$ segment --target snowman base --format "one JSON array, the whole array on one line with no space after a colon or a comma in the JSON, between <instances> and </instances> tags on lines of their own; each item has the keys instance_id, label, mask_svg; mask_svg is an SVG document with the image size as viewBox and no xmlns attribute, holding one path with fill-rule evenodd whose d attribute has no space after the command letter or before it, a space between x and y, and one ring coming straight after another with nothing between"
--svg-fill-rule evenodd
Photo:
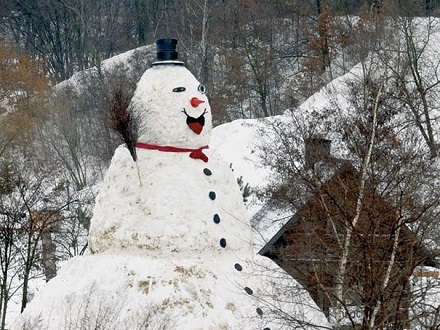
<instances>
[{"instance_id":1,"label":"snowman base","mask_svg":"<svg viewBox=\"0 0 440 330\"><path fill-rule=\"evenodd\" d=\"M11 329L95 329L100 328L109 330L124 329L257 329L271 328L267 318L262 316L268 309L262 301L265 300L261 285L261 277L256 278L244 271L249 263L244 261L233 269L225 269L224 264L214 260L192 259L175 260L153 259L140 256L119 256L108 254L101 254L76 257L67 262L62 268L58 276L51 280L40 294L35 297Z\"/></svg>"}]
</instances>

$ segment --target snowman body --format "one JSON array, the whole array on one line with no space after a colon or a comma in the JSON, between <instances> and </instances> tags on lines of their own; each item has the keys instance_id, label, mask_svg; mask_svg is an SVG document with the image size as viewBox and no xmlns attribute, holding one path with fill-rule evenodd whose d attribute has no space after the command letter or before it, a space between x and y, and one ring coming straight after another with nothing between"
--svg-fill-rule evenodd
<instances>
[{"instance_id":1,"label":"snowman body","mask_svg":"<svg viewBox=\"0 0 440 330\"><path fill-rule=\"evenodd\" d=\"M34 298L13 328L17 330L27 326L33 329L91 329L98 325L104 325L104 329L200 329L276 329L256 311L266 311L264 306L252 297L265 289L262 278L254 275L250 227L244 222L246 218L239 189L229 166L207 151L208 162L190 158L187 153L176 153L137 149L139 172L126 146L121 146L116 150L97 199L89 237L90 250L92 254L71 259L62 268L57 276Z\"/></svg>"},{"instance_id":2,"label":"snowman body","mask_svg":"<svg viewBox=\"0 0 440 330\"><path fill-rule=\"evenodd\" d=\"M137 150L139 173L127 149L123 146L117 149L97 199L89 237L90 248L93 253L120 252L167 258L191 256L212 256L231 252L239 255L248 254L251 242L251 230L245 222L246 217L240 192L237 184L227 164L217 160L207 152L209 159L207 163L197 159L191 159L187 153L177 153L148 150ZM111 206L105 201L113 200ZM111 196L119 196L116 200Z\"/></svg>"}]
</instances>

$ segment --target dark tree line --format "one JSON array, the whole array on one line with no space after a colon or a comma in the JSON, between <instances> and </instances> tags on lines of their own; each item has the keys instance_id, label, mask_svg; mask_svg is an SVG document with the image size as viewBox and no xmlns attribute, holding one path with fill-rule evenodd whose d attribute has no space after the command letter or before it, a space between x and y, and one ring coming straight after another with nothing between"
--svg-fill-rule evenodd
<instances>
[{"instance_id":1,"label":"dark tree line","mask_svg":"<svg viewBox=\"0 0 440 330\"><path fill-rule=\"evenodd\" d=\"M47 63L47 71L59 82L70 77L76 72L96 66L99 74L101 61L120 53L146 45L153 44L156 39L170 37L179 39L179 50L181 58L200 80L210 87L209 91L216 124L238 118L262 117L281 113L287 108L295 107L333 78L346 72L359 60L353 54L353 48L359 42L351 16L374 13L384 16L406 15L412 16L439 15L440 0L307 0L272 1L264 0L190 0L186 1L162 0L87 1L83 0L2 0L0 12L0 38L20 45L32 56Z\"/></svg>"},{"instance_id":2,"label":"dark tree line","mask_svg":"<svg viewBox=\"0 0 440 330\"><path fill-rule=\"evenodd\" d=\"M104 59L125 51L154 42L158 37L176 37L180 39L182 48L187 54L196 54L200 65L199 74L205 79L211 69L210 64L216 51L216 47L230 46L234 49L243 43L243 38L249 39L245 31L249 23L267 20L272 23L274 19L288 19L296 17L308 17L312 20L307 25L311 25L328 9L334 15L356 15L365 7L371 10L380 10L386 7L392 7L404 14L417 15L438 15L439 0L359 0L355 1L339 0L280 1L254 0L192 0L183 2L174 0L135 0L111 1L99 0L94 1L76 0L45 0L41 1L25 0L1 0L0 18L1 32L4 38L12 39L35 56L47 60L50 71L59 81L69 78L74 72L94 66ZM277 28L277 23L265 26L266 33L273 33ZM299 25L293 29L303 29ZM323 33L321 24L318 29Z\"/></svg>"}]
</instances>

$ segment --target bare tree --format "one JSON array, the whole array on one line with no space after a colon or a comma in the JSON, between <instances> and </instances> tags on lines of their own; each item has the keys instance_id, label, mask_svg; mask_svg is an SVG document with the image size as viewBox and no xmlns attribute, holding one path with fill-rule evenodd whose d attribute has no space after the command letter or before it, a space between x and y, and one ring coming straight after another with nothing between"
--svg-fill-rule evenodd
<instances>
[{"instance_id":1,"label":"bare tree","mask_svg":"<svg viewBox=\"0 0 440 330\"><path fill-rule=\"evenodd\" d=\"M397 86L395 97L402 109L406 112L411 123L418 130L430 151L432 159L438 156L438 145L437 138L434 132L436 125L437 117L436 113L439 109L436 101L440 95L440 60L434 55L435 51L432 45L436 43L440 33L440 24L438 19L428 18L424 20L408 17L396 17L394 23L394 28L401 38L399 43L389 50L398 55L394 58L388 55L379 53L382 60L387 64L389 69L393 72L393 77Z\"/></svg>"},{"instance_id":2,"label":"bare tree","mask_svg":"<svg viewBox=\"0 0 440 330\"><path fill-rule=\"evenodd\" d=\"M6 50L2 55L2 75L9 78L2 82L1 89L4 96L3 103L7 109L0 119L1 131L5 142L2 146L2 156L0 160L0 195L1 261L2 273L1 304L2 322L0 327L4 330L9 298L19 293L22 297L22 309L26 304L29 296L28 287L30 279L40 273L37 269L47 269L48 263L39 266L41 251L41 237L50 221L40 218L38 226L34 217L36 211L59 208L63 208L62 194L51 195L50 191L56 183L56 167L45 167L38 131L45 115L45 107L49 83L40 63L25 55L17 48L3 47L3 50L15 49L14 53ZM52 266L52 273L57 270Z\"/></svg>"},{"instance_id":3,"label":"bare tree","mask_svg":"<svg viewBox=\"0 0 440 330\"><path fill-rule=\"evenodd\" d=\"M278 241L280 245L270 253L282 267L291 272L309 291L338 329L348 324L366 329L375 329L390 326L397 329L408 327L413 318L410 312L421 292L411 292L410 279L416 267L433 263L439 249L429 249L423 243L435 238L430 236L437 223L438 205L438 180L434 179L439 170L431 161L426 148L420 148L420 140L411 138L412 131L405 126L395 127L399 113L395 106L395 87L389 70L375 58L370 57L346 78L346 83L328 87L326 96L332 101L318 112L305 109L293 111L291 121L274 124L270 133L276 139L268 141L262 151L265 161L274 171L275 175L269 192L273 199L289 204L296 213ZM323 154L320 160L305 165L303 143L314 136L330 138L338 144L339 155ZM336 89L340 94L333 94Z\"/></svg>"}]
</instances>

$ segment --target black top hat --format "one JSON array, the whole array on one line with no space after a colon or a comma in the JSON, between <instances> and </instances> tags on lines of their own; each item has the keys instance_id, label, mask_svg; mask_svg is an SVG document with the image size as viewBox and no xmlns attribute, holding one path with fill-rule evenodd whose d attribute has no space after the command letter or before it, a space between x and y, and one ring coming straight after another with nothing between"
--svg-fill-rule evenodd
<instances>
[{"instance_id":1,"label":"black top hat","mask_svg":"<svg viewBox=\"0 0 440 330\"><path fill-rule=\"evenodd\" d=\"M178 41L175 39L160 39L156 41L157 56L157 60L160 61L174 61L178 59L178 53L176 50Z\"/></svg>"}]
</instances>

